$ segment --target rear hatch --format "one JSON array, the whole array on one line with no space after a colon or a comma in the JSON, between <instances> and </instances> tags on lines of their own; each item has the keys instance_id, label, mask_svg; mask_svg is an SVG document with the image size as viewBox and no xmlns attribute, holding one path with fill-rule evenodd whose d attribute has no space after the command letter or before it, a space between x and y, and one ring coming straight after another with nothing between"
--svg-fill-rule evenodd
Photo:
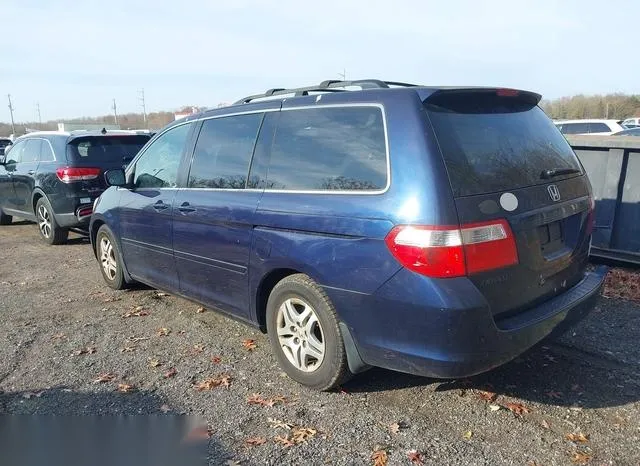
<instances>
[{"instance_id":1,"label":"rear hatch","mask_svg":"<svg viewBox=\"0 0 640 466\"><path fill-rule=\"evenodd\" d=\"M581 280L587 264L592 220L592 205L590 184L574 152L552 122L537 105L540 96L528 92L496 89L440 90L425 100L424 107L431 123L447 169L461 226L501 219L505 219L510 227L517 247L517 264L497 269L470 274L470 278L487 299L497 320L528 308L561 293Z\"/></svg>"},{"instance_id":2,"label":"rear hatch","mask_svg":"<svg viewBox=\"0 0 640 466\"><path fill-rule=\"evenodd\" d=\"M102 192L107 186L103 176L104 171L117 168L125 168L149 139L149 135L132 134L128 135L110 135L90 135L73 138L67 145L67 160L69 164L66 176L63 174L64 179L59 176L63 181L80 184L80 189L94 196Z\"/></svg>"}]
</instances>

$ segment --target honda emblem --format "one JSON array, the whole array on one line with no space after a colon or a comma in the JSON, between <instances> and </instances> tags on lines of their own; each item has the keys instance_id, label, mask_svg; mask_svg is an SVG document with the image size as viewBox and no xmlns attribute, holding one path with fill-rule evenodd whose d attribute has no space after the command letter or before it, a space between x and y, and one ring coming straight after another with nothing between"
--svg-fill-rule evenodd
<instances>
[{"instance_id":1,"label":"honda emblem","mask_svg":"<svg viewBox=\"0 0 640 466\"><path fill-rule=\"evenodd\" d=\"M552 201L556 202L560 200L561 198L559 190L557 186L558 185L549 185L547 188L549 194Z\"/></svg>"}]
</instances>

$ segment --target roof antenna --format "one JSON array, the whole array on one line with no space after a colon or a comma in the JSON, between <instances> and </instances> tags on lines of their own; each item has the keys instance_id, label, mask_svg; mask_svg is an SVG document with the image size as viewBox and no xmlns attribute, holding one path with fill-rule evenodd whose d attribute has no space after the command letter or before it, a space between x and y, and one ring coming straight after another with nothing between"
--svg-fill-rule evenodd
<instances>
[{"instance_id":1,"label":"roof antenna","mask_svg":"<svg viewBox=\"0 0 640 466\"><path fill-rule=\"evenodd\" d=\"M107 132L106 128L103 127L101 131L101 132L103 135L107 133Z\"/></svg>"}]
</instances>

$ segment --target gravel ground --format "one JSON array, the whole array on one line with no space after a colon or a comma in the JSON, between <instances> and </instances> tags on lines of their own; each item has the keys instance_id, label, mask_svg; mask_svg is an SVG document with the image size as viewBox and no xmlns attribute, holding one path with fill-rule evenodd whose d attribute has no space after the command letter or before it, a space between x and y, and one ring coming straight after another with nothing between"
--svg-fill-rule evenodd
<instances>
[{"instance_id":1,"label":"gravel ground","mask_svg":"<svg viewBox=\"0 0 640 466\"><path fill-rule=\"evenodd\" d=\"M34 224L20 223L0 228L0 413L111 414L187 414L201 416L210 427L209 464L276 465L322 464L341 465L374 465L374 450L386 452L388 464L378 452L379 465L410 465L409 451L417 451L415 464L458 465L640 464L640 304L602 297L595 312L577 328L557 341L548 341L498 370L466 380L438 381L373 368L333 393L314 393L289 380L276 365L265 336L257 331L190 302L143 287L121 293L108 289L103 283L87 240L75 236L67 246L47 247L39 241ZM107 374L114 379L96 383L98 376ZM255 340L253 351L246 348L248 339ZM256 393L255 404L246 400Z\"/></svg>"}]
</instances>

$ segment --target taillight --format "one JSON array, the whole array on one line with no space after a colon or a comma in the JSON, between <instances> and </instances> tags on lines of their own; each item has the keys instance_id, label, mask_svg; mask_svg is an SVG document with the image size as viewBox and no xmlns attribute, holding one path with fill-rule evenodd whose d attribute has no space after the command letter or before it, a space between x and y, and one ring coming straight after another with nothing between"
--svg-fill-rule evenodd
<instances>
[{"instance_id":1,"label":"taillight","mask_svg":"<svg viewBox=\"0 0 640 466\"><path fill-rule=\"evenodd\" d=\"M404 266L411 270L424 275L437 278L457 277L509 266L518 263L517 250L513 234L506 219L495 221L463 225L459 227L442 227L411 225L402 225L394 227L386 237L385 242L396 259Z\"/></svg>"},{"instance_id":2,"label":"taillight","mask_svg":"<svg viewBox=\"0 0 640 466\"><path fill-rule=\"evenodd\" d=\"M496 95L500 97L515 97L519 95L519 91L514 89L502 88L496 90Z\"/></svg>"},{"instance_id":3,"label":"taillight","mask_svg":"<svg viewBox=\"0 0 640 466\"><path fill-rule=\"evenodd\" d=\"M100 174L101 170L99 168L71 167L66 167L62 168L59 168L56 170L56 174L59 180L65 183L68 183L78 181L89 180L97 178Z\"/></svg>"}]
</instances>

